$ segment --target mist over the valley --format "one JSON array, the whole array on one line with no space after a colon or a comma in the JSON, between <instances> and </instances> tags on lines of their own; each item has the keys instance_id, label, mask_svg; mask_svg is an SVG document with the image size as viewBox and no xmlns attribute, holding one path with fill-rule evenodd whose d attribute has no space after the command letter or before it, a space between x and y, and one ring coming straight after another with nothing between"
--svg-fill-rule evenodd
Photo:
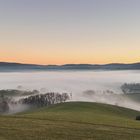
<instances>
[{"instance_id":1,"label":"mist over the valley","mask_svg":"<svg viewBox=\"0 0 140 140\"><path fill-rule=\"evenodd\" d=\"M36 72L26 72L0 73L0 90L5 90L10 89L8 90L30 91L37 90L41 94L49 93L51 92L68 93L72 93L72 97L71 101L86 101L104 103L116 105L125 107L137 110L140 110L140 101L139 94L134 95L136 94L127 95L122 92L121 87L124 83L140 83L140 71L135 71L125 70L123 71L58 71ZM23 111L28 109L30 107L27 105L17 104L19 105L10 105L10 112L8 113L14 113ZM27 97L28 95L21 96L19 95L11 97L15 100L18 100Z\"/></svg>"}]
</instances>

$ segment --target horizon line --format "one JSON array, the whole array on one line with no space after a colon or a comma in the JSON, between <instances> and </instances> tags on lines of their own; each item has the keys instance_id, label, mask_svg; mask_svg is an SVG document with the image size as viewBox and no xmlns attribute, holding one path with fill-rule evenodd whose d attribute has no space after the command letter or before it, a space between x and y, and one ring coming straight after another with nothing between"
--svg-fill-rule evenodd
<instances>
[{"instance_id":1,"label":"horizon line","mask_svg":"<svg viewBox=\"0 0 140 140\"><path fill-rule=\"evenodd\" d=\"M102 65L115 64L135 64L140 63L140 61L138 62L122 63L124 62L120 63L122 62L118 62L106 63L71 63L57 64L42 64L32 63L28 63L24 62L26 63L22 62L8 61L0 61L0 63L4 63L17 64L30 65L34 65L47 66L51 66L56 65L57 66L70 65Z\"/></svg>"}]
</instances>

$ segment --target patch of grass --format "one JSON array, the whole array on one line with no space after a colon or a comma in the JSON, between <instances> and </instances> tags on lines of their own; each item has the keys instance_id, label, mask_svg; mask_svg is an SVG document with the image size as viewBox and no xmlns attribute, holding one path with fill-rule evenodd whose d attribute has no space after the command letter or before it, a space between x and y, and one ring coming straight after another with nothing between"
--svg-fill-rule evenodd
<instances>
[{"instance_id":1,"label":"patch of grass","mask_svg":"<svg viewBox=\"0 0 140 140\"><path fill-rule=\"evenodd\" d=\"M80 102L69 102L65 103L49 106L51 107L45 107L31 111L26 112L15 115L7 116L0 116L0 140L39 140L56 140L54 139L61 140L100 140L140 140L140 122L135 121L135 117L140 114L140 112L129 109L119 107L110 105L96 103Z\"/></svg>"}]
</instances>

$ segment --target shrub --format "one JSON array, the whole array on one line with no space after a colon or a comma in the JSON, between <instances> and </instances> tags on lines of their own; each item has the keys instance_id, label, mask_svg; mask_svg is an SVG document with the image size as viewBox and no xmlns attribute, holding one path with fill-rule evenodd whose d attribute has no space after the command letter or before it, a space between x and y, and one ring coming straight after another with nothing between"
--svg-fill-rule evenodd
<instances>
[{"instance_id":1,"label":"shrub","mask_svg":"<svg viewBox=\"0 0 140 140\"><path fill-rule=\"evenodd\" d=\"M140 116L136 116L136 120L139 120L140 122Z\"/></svg>"}]
</instances>

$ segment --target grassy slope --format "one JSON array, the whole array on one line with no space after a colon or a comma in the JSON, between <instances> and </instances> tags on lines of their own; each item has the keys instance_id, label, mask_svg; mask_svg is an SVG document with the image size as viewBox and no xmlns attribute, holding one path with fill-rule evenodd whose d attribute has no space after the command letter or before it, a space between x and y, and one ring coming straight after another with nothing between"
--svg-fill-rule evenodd
<instances>
[{"instance_id":1,"label":"grassy slope","mask_svg":"<svg viewBox=\"0 0 140 140\"><path fill-rule=\"evenodd\" d=\"M140 122L135 121L135 116L140 114L140 112L135 111L128 109L113 106L109 105L94 103L72 102L71 103L67 103L55 105L47 108L47 107L43 108L33 111L11 116L0 116L0 140L48 140L55 140L53 139L62 140L76 140L74 139L81 140L109 140L140 140Z\"/></svg>"}]
</instances>

